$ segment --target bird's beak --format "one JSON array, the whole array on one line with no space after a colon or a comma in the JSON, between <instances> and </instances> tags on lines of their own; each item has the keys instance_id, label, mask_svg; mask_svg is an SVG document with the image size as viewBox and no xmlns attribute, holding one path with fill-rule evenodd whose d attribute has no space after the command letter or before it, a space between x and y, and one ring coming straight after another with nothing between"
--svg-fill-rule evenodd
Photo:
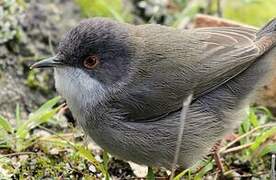
<instances>
[{"instance_id":1,"label":"bird's beak","mask_svg":"<svg viewBox=\"0 0 276 180\"><path fill-rule=\"evenodd\" d=\"M60 66L58 65L63 65L62 60L61 62L57 56L54 56L49 58L41 60L40 61L35 63L30 67L31 69L36 68L46 68Z\"/></svg>"}]
</instances>

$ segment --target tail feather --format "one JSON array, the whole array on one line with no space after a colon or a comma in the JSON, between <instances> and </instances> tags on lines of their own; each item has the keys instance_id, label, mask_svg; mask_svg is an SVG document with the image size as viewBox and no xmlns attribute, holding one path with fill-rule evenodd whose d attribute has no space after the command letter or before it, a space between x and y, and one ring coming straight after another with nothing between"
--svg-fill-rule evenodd
<instances>
[{"instance_id":1,"label":"tail feather","mask_svg":"<svg viewBox=\"0 0 276 180\"><path fill-rule=\"evenodd\" d=\"M261 53L261 54L266 52L270 49L276 46L276 17L269 22L262 28L257 32L256 37L257 37L255 41L256 41L256 45L259 49Z\"/></svg>"},{"instance_id":2,"label":"tail feather","mask_svg":"<svg viewBox=\"0 0 276 180\"><path fill-rule=\"evenodd\" d=\"M264 36L269 34L276 33L276 18L273 19L266 24L266 25L259 30L257 34L257 38L260 38ZM276 34L275 35L276 37Z\"/></svg>"}]
</instances>

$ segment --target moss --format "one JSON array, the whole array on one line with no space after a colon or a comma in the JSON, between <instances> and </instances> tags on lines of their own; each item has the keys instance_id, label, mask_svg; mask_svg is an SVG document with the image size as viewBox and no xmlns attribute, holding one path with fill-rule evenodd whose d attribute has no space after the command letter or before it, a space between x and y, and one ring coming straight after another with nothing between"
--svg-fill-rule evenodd
<instances>
[{"instance_id":1,"label":"moss","mask_svg":"<svg viewBox=\"0 0 276 180\"><path fill-rule=\"evenodd\" d=\"M68 178L74 178L88 177L93 178L97 177L91 172L90 172L88 168L89 164L85 160L80 158L76 153L67 153L62 156L63 157L58 156L58 157L51 155L47 154L41 155L30 155L27 159L19 161L20 165L14 172L14 177L20 177L24 179L29 178L31 177L36 179L45 178L55 178L59 177Z\"/></svg>"},{"instance_id":2,"label":"moss","mask_svg":"<svg viewBox=\"0 0 276 180\"><path fill-rule=\"evenodd\" d=\"M2 44L17 37L19 37L18 36L20 29L19 24L19 20L18 20L23 10L23 7L18 4L17 1L13 0L2 0L4 1L0 1L0 19L1 17L0 26L0 44Z\"/></svg>"},{"instance_id":3,"label":"moss","mask_svg":"<svg viewBox=\"0 0 276 180\"><path fill-rule=\"evenodd\" d=\"M45 93L50 91L49 90L48 84L45 83L49 81L49 74L45 72L42 72L42 73L37 70L33 70L29 71L27 78L25 82L26 85L30 88L34 90L39 90Z\"/></svg>"}]
</instances>

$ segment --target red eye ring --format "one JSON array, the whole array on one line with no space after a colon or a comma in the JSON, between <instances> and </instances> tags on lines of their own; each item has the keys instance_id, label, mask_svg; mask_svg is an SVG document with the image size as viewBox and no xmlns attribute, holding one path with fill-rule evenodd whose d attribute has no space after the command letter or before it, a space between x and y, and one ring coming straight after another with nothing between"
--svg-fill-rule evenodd
<instances>
[{"instance_id":1,"label":"red eye ring","mask_svg":"<svg viewBox=\"0 0 276 180\"><path fill-rule=\"evenodd\" d=\"M97 65L99 62L99 57L96 55L91 55L87 57L83 62L84 67L86 67L88 69L94 69Z\"/></svg>"}]
</instances>

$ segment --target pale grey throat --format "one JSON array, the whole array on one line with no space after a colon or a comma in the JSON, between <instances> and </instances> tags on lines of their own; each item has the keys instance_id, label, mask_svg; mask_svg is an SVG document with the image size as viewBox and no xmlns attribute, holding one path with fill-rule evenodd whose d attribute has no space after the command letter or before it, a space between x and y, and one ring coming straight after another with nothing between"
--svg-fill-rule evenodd
<instances>
[{"instance_id":1,"label":"pale grey throat","mask_svg":"<svg viewBox=\"0 0 276 180\"><path fill-rule=\"evenodd\" d=\"M85 113L89 114L89 109L88 107L98 103L104 98L105 94L105 90L100 82L93 78L92 78L82 70L78 68L67 66L62 66L62 67L54 68L55 86L57 90L66 100L68 106L73 113L75 117L83 127L82 122L85 122Z\"/></svg>"}]
</instances>

